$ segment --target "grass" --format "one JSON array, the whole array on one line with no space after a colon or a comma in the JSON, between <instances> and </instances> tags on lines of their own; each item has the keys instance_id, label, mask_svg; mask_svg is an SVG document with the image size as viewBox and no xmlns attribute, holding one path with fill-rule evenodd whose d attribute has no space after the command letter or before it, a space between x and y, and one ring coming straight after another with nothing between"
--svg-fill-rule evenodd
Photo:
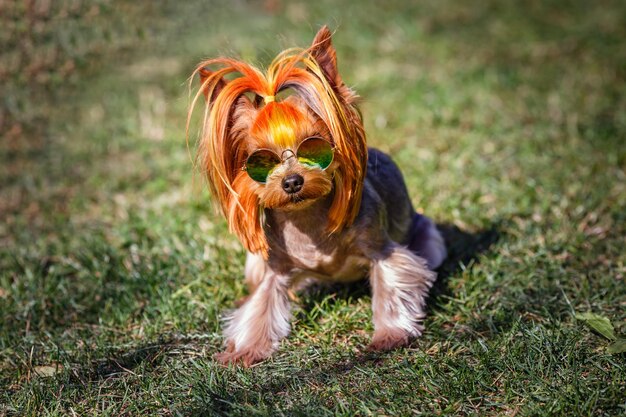
<instances>
[{"instance_id":1,"label":"grass","mask_svg":"<svg viewBox=\"0 0 626 417\"><path fill-rule=\"evenodd\" d=\"M608 317L622 336L626 331L626 71L626 6L615 0L596 5L580 1L454 3L449 1L375 3L287 2L208 4L197 1L130 5L112 0L82 6L62 1L23 20L20 9L7 14L13 32L3 30L3 58L14 65L4 78L0 162L0 416L31 415L625 415L626 362L624 354L608 355L605 340L575 320L575 313L590 311ZM318 26L325 22L337 29L334 40L343 77L360 92L370 143L390 153L403 169L416 206L437 220L446 232L451 252L431 301L426 334L410 347L382 355L363 352L372 331L369 292L364 285L319 290L302 298L294 319L292 333L272 359L250 369L220 367L210 357L221 345L219 317L243 294L243 250L214 209L198 177L194 180L184 136L188 73L201 58L229 53L263 63L284 47L308 44ZM34 66L37 56L50 58Z\"/></svg>"}]
</instances>

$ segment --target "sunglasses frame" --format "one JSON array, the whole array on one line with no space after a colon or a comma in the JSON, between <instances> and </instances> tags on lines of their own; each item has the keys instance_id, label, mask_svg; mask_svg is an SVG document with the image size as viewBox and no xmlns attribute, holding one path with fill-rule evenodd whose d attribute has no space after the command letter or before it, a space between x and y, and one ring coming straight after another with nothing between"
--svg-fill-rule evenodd
<instances>
[{"instance_id":1,"label":"sunglasses frame","mask_svg":"<svg viewBox=\"0 0 626 417\"><path fill-rule=\"evenodd\" d=\"M275 165L280 165L286 160L292 157L298 158L298 151L301 145L305 143L306 141L314 139L318 139L323 141L329 144L331 148L332 156L330 163L324 168L321 170L323 171L327 169L331 166L334 160L335 146L328 140L321 136L312 136L308 137L298 144L298 146L293 150L288 148L283 150L282 154L280 155L272 149L266 148L259 148L253 151L246 159L242 167L242 171L248 171L248 162L251 157L256 153L260 151L267 151L277 156L279 162ZM291 151L292 155L286 158L281 157L287 151ZM267 176L265 181L261 182L254 179L255 178L250 177L254 181L264 185L267 181Z\"/></svg>"}]
</instances>

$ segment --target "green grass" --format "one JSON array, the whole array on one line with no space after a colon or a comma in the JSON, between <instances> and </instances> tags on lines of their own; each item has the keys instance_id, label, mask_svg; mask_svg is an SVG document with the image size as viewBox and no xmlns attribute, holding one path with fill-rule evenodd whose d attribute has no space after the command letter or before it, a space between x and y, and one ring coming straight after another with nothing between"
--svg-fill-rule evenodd
<instances>
[{"instance_id":1,"label":"green grass","mask_svg":"<svg viewBox=\"0 0 626 417\"><path fill-rule=\"evenodd\" d=\"M15 37L3 29L3 59L18 62L3 83L0 155L0 416L27 415L578 415L626 415L626 356L607 354L607 342L574 318L575 312L594 312L610 318L620 335L626 333L626 6L619 1L592 2L556 0L544 2L402 2L284 2L210 4L197 1L131 5L116 1L94 3L97 9L75 7L28 29L18 10L13 17ZM185 80L198 60L220 54L232 54L264 64L284 46L306 46L324 22L337 29L334 40L343 77L360 92L370 143L392 154L404 172L415 204L444 227L452 251L431 301L426 334L410 347L381 355L364 351L372 331L369 292L363 285L320 290L301 298L291 333L271 360L249 369L219 367L211 358L221 345L219 318L245 291L242 281L244 252L215 210L199 177L194 178L183 132L188 96ZM27 65L48 50L62 51L37 67Z\"/></svg>"}]
</instances>

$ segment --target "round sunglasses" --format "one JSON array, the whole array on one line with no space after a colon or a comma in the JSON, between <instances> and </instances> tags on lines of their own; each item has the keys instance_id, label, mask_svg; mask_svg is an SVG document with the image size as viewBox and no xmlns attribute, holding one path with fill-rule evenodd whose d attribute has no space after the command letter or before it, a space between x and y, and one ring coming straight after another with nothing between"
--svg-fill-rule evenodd
<instances>
[{"instance_id":1,"label":"round sunglasses","mask_svg":"<svg viewBox=\"0 0 626 417\"><path fill-rule=\"evenodd\" d=\"M328 141L320 137L309 137L299 144L295 151L287 150L291 151L302 165L311 168L317 168L323 170L327 169L332 163L334 156L334 146ZM247 172L250 178L259 183L266 183L268 177L272 172L276 168L285 160L291 157L284 158L272 150L264 148L256 150L249 155L242 169Z\"/></svg>"}]
</instances>

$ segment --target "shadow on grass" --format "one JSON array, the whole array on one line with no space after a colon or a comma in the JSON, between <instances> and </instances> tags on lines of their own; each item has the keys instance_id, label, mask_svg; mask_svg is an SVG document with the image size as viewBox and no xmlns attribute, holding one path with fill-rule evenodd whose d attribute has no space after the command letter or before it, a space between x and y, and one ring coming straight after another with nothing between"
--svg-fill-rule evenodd
<instances>
[{"instance_id":1,"label":"shadow on grass","mask_svg":"<svg viewBox=\"0 0 626 417\"><path fill-rule=\"evenodd\" d=\"M155 342L135 347L126 351L120 351L112 353L105 358L94 360L89 364L78 369L73 373L73 378L76 382L80 382L85 385L89 382L115 377L122 374L131 373L137 368L142 367L155 367L161 362L161 358L177 345L171 341L163 339Z\"/></svg>"},{"instance_id":2,"label":"shadow on grass","mask_svg":"<svg viewBox=\"0 0 626 417\"><path fill-rule=\"evenodd\" d=\"M197 352L206 348L210 351L218 351L217 345L207 337L201 334L171 334L161 334L156 340L125 349L118 349L110 352L104 357L92 360L87 364L75 369L72 375L72 379L85 385L90 382L118 377L129 373L134 374L134 370L138 369L142 370L158 368L167 356L186 355L192 352L197 356Z\"/></svg>"},{"instance_id":3,"label":"shadow on grass","mask_svg":"<svg viewBox=\"0 0 626 417\"><path fill-rule=\"evenodd\" d=\"M492 223L491 227L475 232L467 232L454 225L448 224L438 224L437 226L443 236L448 252L448 257L438 269L438 278L431 292L431 304L437 304L434 302L438 296L442 294L449 294L449 289L447 285L447 279L461 270L463 265L467 265L472 262L477 262L480 255L488 251L492 245L496 243L500 237L501 222Z\"/></svg>"},{"instance_id":4,"label":"shadow on grass","mask_svg":"<svg viewBox=\"0 0 626 417\"><path fill-rule=\"evenodd\" d=\"M197 402L184 411L184 415L198 416L213 415L288 415L292 416L335 415L331 410L336 406L333 399L325 396L303 395L309 398L303 399L302 386L313 387L337 385L352 372L358 372L361 366L376 366L384 360L383 354L367 353L354 357L331 360L325 359L315 363L310 367L281 369L277 372L274 363L271 370L262 368L258 370L258 377L242 383L219 384L203 381L193 387L201 394L194 397ZM233 377L231 368L219 371L215 379L226 378L244 381L238 376ZM376 381L363 377L360 383L364 389L371 389ZM277 396L293 397L286 407L278 405Z\"/></svg>"}]
</instances>

